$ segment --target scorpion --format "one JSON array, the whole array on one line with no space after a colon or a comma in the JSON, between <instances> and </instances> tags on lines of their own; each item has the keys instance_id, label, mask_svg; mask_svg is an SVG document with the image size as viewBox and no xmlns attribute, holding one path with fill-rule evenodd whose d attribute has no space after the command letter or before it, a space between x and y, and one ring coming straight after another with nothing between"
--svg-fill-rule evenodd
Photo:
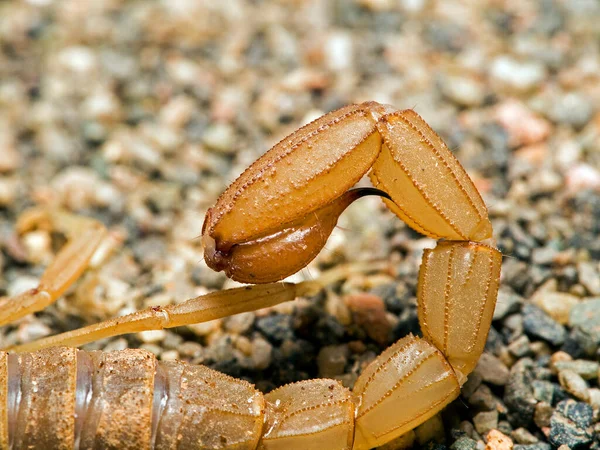
<instances>
[{"instance_id":1,"label":"scorpion","mask_svg":"<svg viewBox=\"0 0 600 450\"><path fill-rule=\"evenodd\" d=\"M250 285L208 294L178 304L152 308L0 351L0 448L121 449L282 449L363 450L384 445L426 421L459 396L460 390L482 354L494 311L500 279L501 253L493 246L492 229L485 204L471 179L443 141L416 112L371 102L346 106L319 118L283 139L242 173L207 212L202 231L205 261L212 269L225 272L232 279ZM132 349L115 352L84 352L75 347L94 340L121 334L180 326L271 306L317 292L323 284L345 276L335 272L324 280L293 283L280 281L305 267L321 251L343 210L364 195L379 195L389 209L416 231L439 241L435 247L424 251L417 287L418 317L423 337L408 335L389 347L365 368L350 391L337 380L316 379L287 384L263 395L251 384L205 367L177 361L158 361L150 352ZM62 211L44 209L27 212L20 226L46 221L70 238L43 274L37 287L16 297L0 299L0 325L39 310L54 302L84 271L106 237L107 231L99 222ZM368 171L373 187L352 188Z\"/></svg>"}]
</instances>

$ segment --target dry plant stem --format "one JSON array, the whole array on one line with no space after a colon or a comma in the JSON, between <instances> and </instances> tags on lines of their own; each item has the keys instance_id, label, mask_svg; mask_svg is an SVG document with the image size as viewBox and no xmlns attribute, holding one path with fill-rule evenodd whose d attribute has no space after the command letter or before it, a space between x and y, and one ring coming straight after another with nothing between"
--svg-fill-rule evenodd
<instances>
[{"instance_id":1,"label":"dry plant stem","mask_svg":"<svg viewBox=\"0 0 600 450\"><path fill-rule=\"evenodd\" d=\"M54 213L49 215L53 224L59 225L65 234L72 236L71 240L64 246L43 274L37 287L14 297L7 297L0 299L0 326L11 322L31 313L39 311L55 302L82 273L87 267L94 254L106 236L106 230L103 225L95 221L62 213Z\"/></svg>"},{"instance_id":2,"label":"dry plant stem","mask_svg":"<svg viewBox=\"0 0 600 450\"><path fill-rule=\"evenodd\" d=\"M0 405L6 404L7 413L0 415L0 445L10 440L20 441L20 448L40 446L108 448L279 450L365 450L387 443L430 418L460 394L460 389L483 351L497 296L502 255L495 249L483 243L493 235L486 208L473 183L437 134L413 111L396 111L391 107L370 102L346 107L324 116L287 137L244 172L207 213L203 229L206 262L240 281L276 282L309 262L324 244L340 213L360 195L350 189L367 171L387 206L410 226L440 241L436 247L425 252L419 273L418 312L424 338L408 336L393 344L364 369L351 392L332 380L312 380L286 385L264 396L247 384L202 367L176 363L159 364L147 352L127 351L111 354L89 354L66 348L46 349L32 354L0 355ZM297 284L276 283L224 291L162 308L155 308L18 348L22 350L60 343L81 343L93 338L202 321L272 305L311 293L337 278L326 275L320 280ZM59 375L45 375L44 358L69 362ZM50 418L40 419L34 404L47 405L55 414ZM55 432L41 432L30 424L43 423Z\"/></svg>"}]
</instances>

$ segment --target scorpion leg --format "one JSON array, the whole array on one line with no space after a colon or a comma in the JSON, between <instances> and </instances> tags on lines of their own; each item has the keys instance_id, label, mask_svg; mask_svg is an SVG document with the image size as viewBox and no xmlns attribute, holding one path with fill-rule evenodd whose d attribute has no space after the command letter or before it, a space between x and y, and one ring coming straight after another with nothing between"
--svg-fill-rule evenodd
<instances>
[{"instance_id":1,"label":"scorpion leg","mask_svg":"<svg viewBox=\"0 0 600 450\"><path fill-rule=\"evenodd\" d=\"M79 346L96 340L119 335L144 331L163 329L203 322L243 312L264 308L295 299L298 293L297 285L290 283L272 283L274 284L259 285L237 288L217 292L198 297L179 304L162 307L153 307L124 316L108 320L75 330L44 338L24 344L7 348L6 350L17 352L26 352L60 345L71 346Z\"/></svg>"},{"instance_id":2,"label":"scorpion leg","mask_svg":"<svg viewBox=\"0 0 600 450\"><path fill-rule=\"evenodd\" d=\"M343 279L354 273L365 273L386 268L388 265L370 262L363 264L357 263L332 269L322 274L317 280L305 281L297 284L280 282L260 285L252 285L210 293L177 304L160 307L152 307L126 315L56 335L43 338L24 344L8 347L3 350L15 352L29 352L56 346L79 346L102 339L130 333L170 328L200 323L273 306L285 302L294 300L298 297L315 295L324 287Z\"/></svg>"},{"instance_id":3,"label":"scorpion leg","mask_svg":"<svg viewBox=\"0 0 600 450\"><path fill-rule=\"evenodd\" d=\"M105 227L97 221L63 212L40 209L32 209L22 216L17 228L23 231L39 223L47 221L53 229L61 232L68 236L69 241L60 251L44 272L37 287L16 296L0 298L0 325L4 325L33 312L40 311L57 300L73 282L77 280L87 267L95 253L107 235Z\"/></svg>"}]
</instances>

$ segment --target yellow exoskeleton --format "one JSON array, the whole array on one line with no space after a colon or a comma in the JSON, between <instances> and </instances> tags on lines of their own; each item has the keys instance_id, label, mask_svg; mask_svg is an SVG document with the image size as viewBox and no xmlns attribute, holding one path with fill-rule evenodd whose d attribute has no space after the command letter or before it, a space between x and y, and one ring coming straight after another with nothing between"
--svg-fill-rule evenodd
<instances>
[{"instance_id":1,"label":"yellow exoskeleton","mask_svg":"<svg viewBox=\"0 0 600 450\"><path fill-rule=\"evenodd\" d=\"M201 296L176 305L157 307L10 349L19 354L0 353L0 446L14 448L83 448L364 450L385 444L425 421L454 400L482 353L492 318L500 277L501 255L491 244L492 229L484 203L470 178L438 135L412 110L397 111L390 106L369 102L331 112L286 137L252 165L223 193L213 208L208 209L202 233L206 262L212 269L224 271L232 279L254 285ZM178 362L158 362L147 352L133 349L115 353L83 352L68 347L119 334L186 325L266 307L316 292L323 283L344 275L334 273L320 282L284 283L279 281L306 266L320 252L343 210L358 198L372 194L381 196L390 210L416 230L439 241L436 247L425 251L419 275L418 312L423 338L408 335L389 347L364 370L351 391L335 380L319 379L285 385L263 396L250 384L205 368ZM39 288L0 302L0 324L48 306L82 273L106 236L104 227L92 221L54 210L33 210L22 219L23 228L44 220L71 238L41 279ZM368 172L374 188L350 189Z\"/></svg>"}]
</instances>

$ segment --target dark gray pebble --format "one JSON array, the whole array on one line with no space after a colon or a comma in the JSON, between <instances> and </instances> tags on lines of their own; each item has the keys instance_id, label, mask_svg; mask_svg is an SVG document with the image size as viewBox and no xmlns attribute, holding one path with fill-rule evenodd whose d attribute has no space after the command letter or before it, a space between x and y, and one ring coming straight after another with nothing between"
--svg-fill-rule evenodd
<instances>
[{"instance_id":1,"label":"dark gray pebble","mask_svg":"<svg viewBox=\"0 0 600 450\"><path fill-rule=\"evenodd\" d=\"M575 306L571 309L569 322L572 327L578 327L587 334L598 344L600 344L600 298L591 298L593 299L586 300Z\"/></svg>"},{"instance_id":2,"label":"dark gray pebble","mask_svg":"<svg viewBox=\"0 0 600 450\"><path fill-rule=\"evenodd\" d=\"M586 448L591 444L593 437L593 433L591 427L593 416L593 411L590 405L582 402L577 402L571 399L562 401L557 405L556 409L551 418L550 429L550 440L551 444L557 446L566 445L572 449L582 449Z\"/></svg>"},{"instance_id":3,"label":"dark gray pebble","mask_svg":"<svg viewBox=\"0 0 600 450\"><path fill-rule=\"evenodd\" d=\"M292 316L278 314L261 318L256 321L256 327L267 337L271 340L278 342L281 342L287 339L294 339L294 334L292 326Z\"/></svg>"},{"instance_id":4,"label":"dark gray pebble","mask_svg":"<svg viewBox=\"0 0 600 450\"><path fill-rule=\"evenodd\" d=\"M596 340L595 336L589 334L583 329L576 327L571 330L561 349L576 359L587 357L594 357L600 345L600 341Z\"/></svg>"},{"instance_id":5,"label":"dark gray pebble","mask_svg":"<svg viewBox=\"0 0 600 450\"><path fill-rule=\"evenodd\" d=\"M481 384L475 391L468 399L469 404L481 410L486 411L490 411L496 409L498 401L494 396L490 388L485 384Z\"/></svg>"},{"instance_id":6,"label":"dark gray pebble","mask_svg":"<svg viewBox=\"0 0 600 450\"><path fill-rule=\"evenodd\" d=\"M547 402L551 405L554 397L555 389L555 385L549 381L537 380L532 381L533 395L537 400Z\"/></svg>"},{"instance_id":7,"label":"dark gray pebble","mask_svg":"<svg viewBox=\"0 0 600 450\"><path fill-rule=\"evenodd\" d=\"M499 291L495 309L494 311L493 320L498 320L503 318L509 314L513 313L518 312L521 307L522 302L522 298L516 294L510 289L506 287L501 287Z\"/></svg>"},{"instance_id":8,"label":"dark gray pebble","mask_svg":"<svg viewBox=\"0 0 600 450\"><path fill-rule=\"evenodd\" d=\"M523 358L516 363L511 369L509 378L505 388L504 401L509 409L509 417L513 426L527 426L531 423L537 401L533 395L532 384L534 377L533 371L534 367L534 363L528 358Z\"/></svg>"},{"instance_id":9,"label":"dark gray pebble","mask_svg":"<svg viewBox=\"0 0 600 450\"><path fill-rule=\"evenodd\" d=\"M504 343L502 335L492 326L489 331L485 347L485 351L496 355L500 354L500 353L504 347Z\"/></svg>"},{"instance_id":10,"label":"dark gray pebble","mask_svg":"<svg viewBox=\"0 0 600 450\"><path fill-rule=\"evenodd\" d=\"M565 342L566 334L565 328L550 317L539 308L530 304L526 304L523 308L523 324L525 332L530 335L543 339L554 345L560 345Z\"/></svg>"},{"instance_id":11,"label":"dark gray pebble","mask_svg":"<svg viewBox=\"0 0 600 450\"><path fill-rule=\"evenodd\" d=\"M477 447L477 441L467 437L461 437L452 444L450 448L453 450L475 450Z\"/></svg>"},{"instance_id":12,"label":"dark gray pebble","mask_svg":"<svg viewBox=\"0 0 600 450\"><path fill-rule=\"evenodd\" d=\"M380 285L375 287L369 291L370 293L378 296L384 300L387 310L395 314L400 314L404 309L407 305L407 299L397 296L397 287L395 283L388 284Z\"/></svg>"}]
</instances>

